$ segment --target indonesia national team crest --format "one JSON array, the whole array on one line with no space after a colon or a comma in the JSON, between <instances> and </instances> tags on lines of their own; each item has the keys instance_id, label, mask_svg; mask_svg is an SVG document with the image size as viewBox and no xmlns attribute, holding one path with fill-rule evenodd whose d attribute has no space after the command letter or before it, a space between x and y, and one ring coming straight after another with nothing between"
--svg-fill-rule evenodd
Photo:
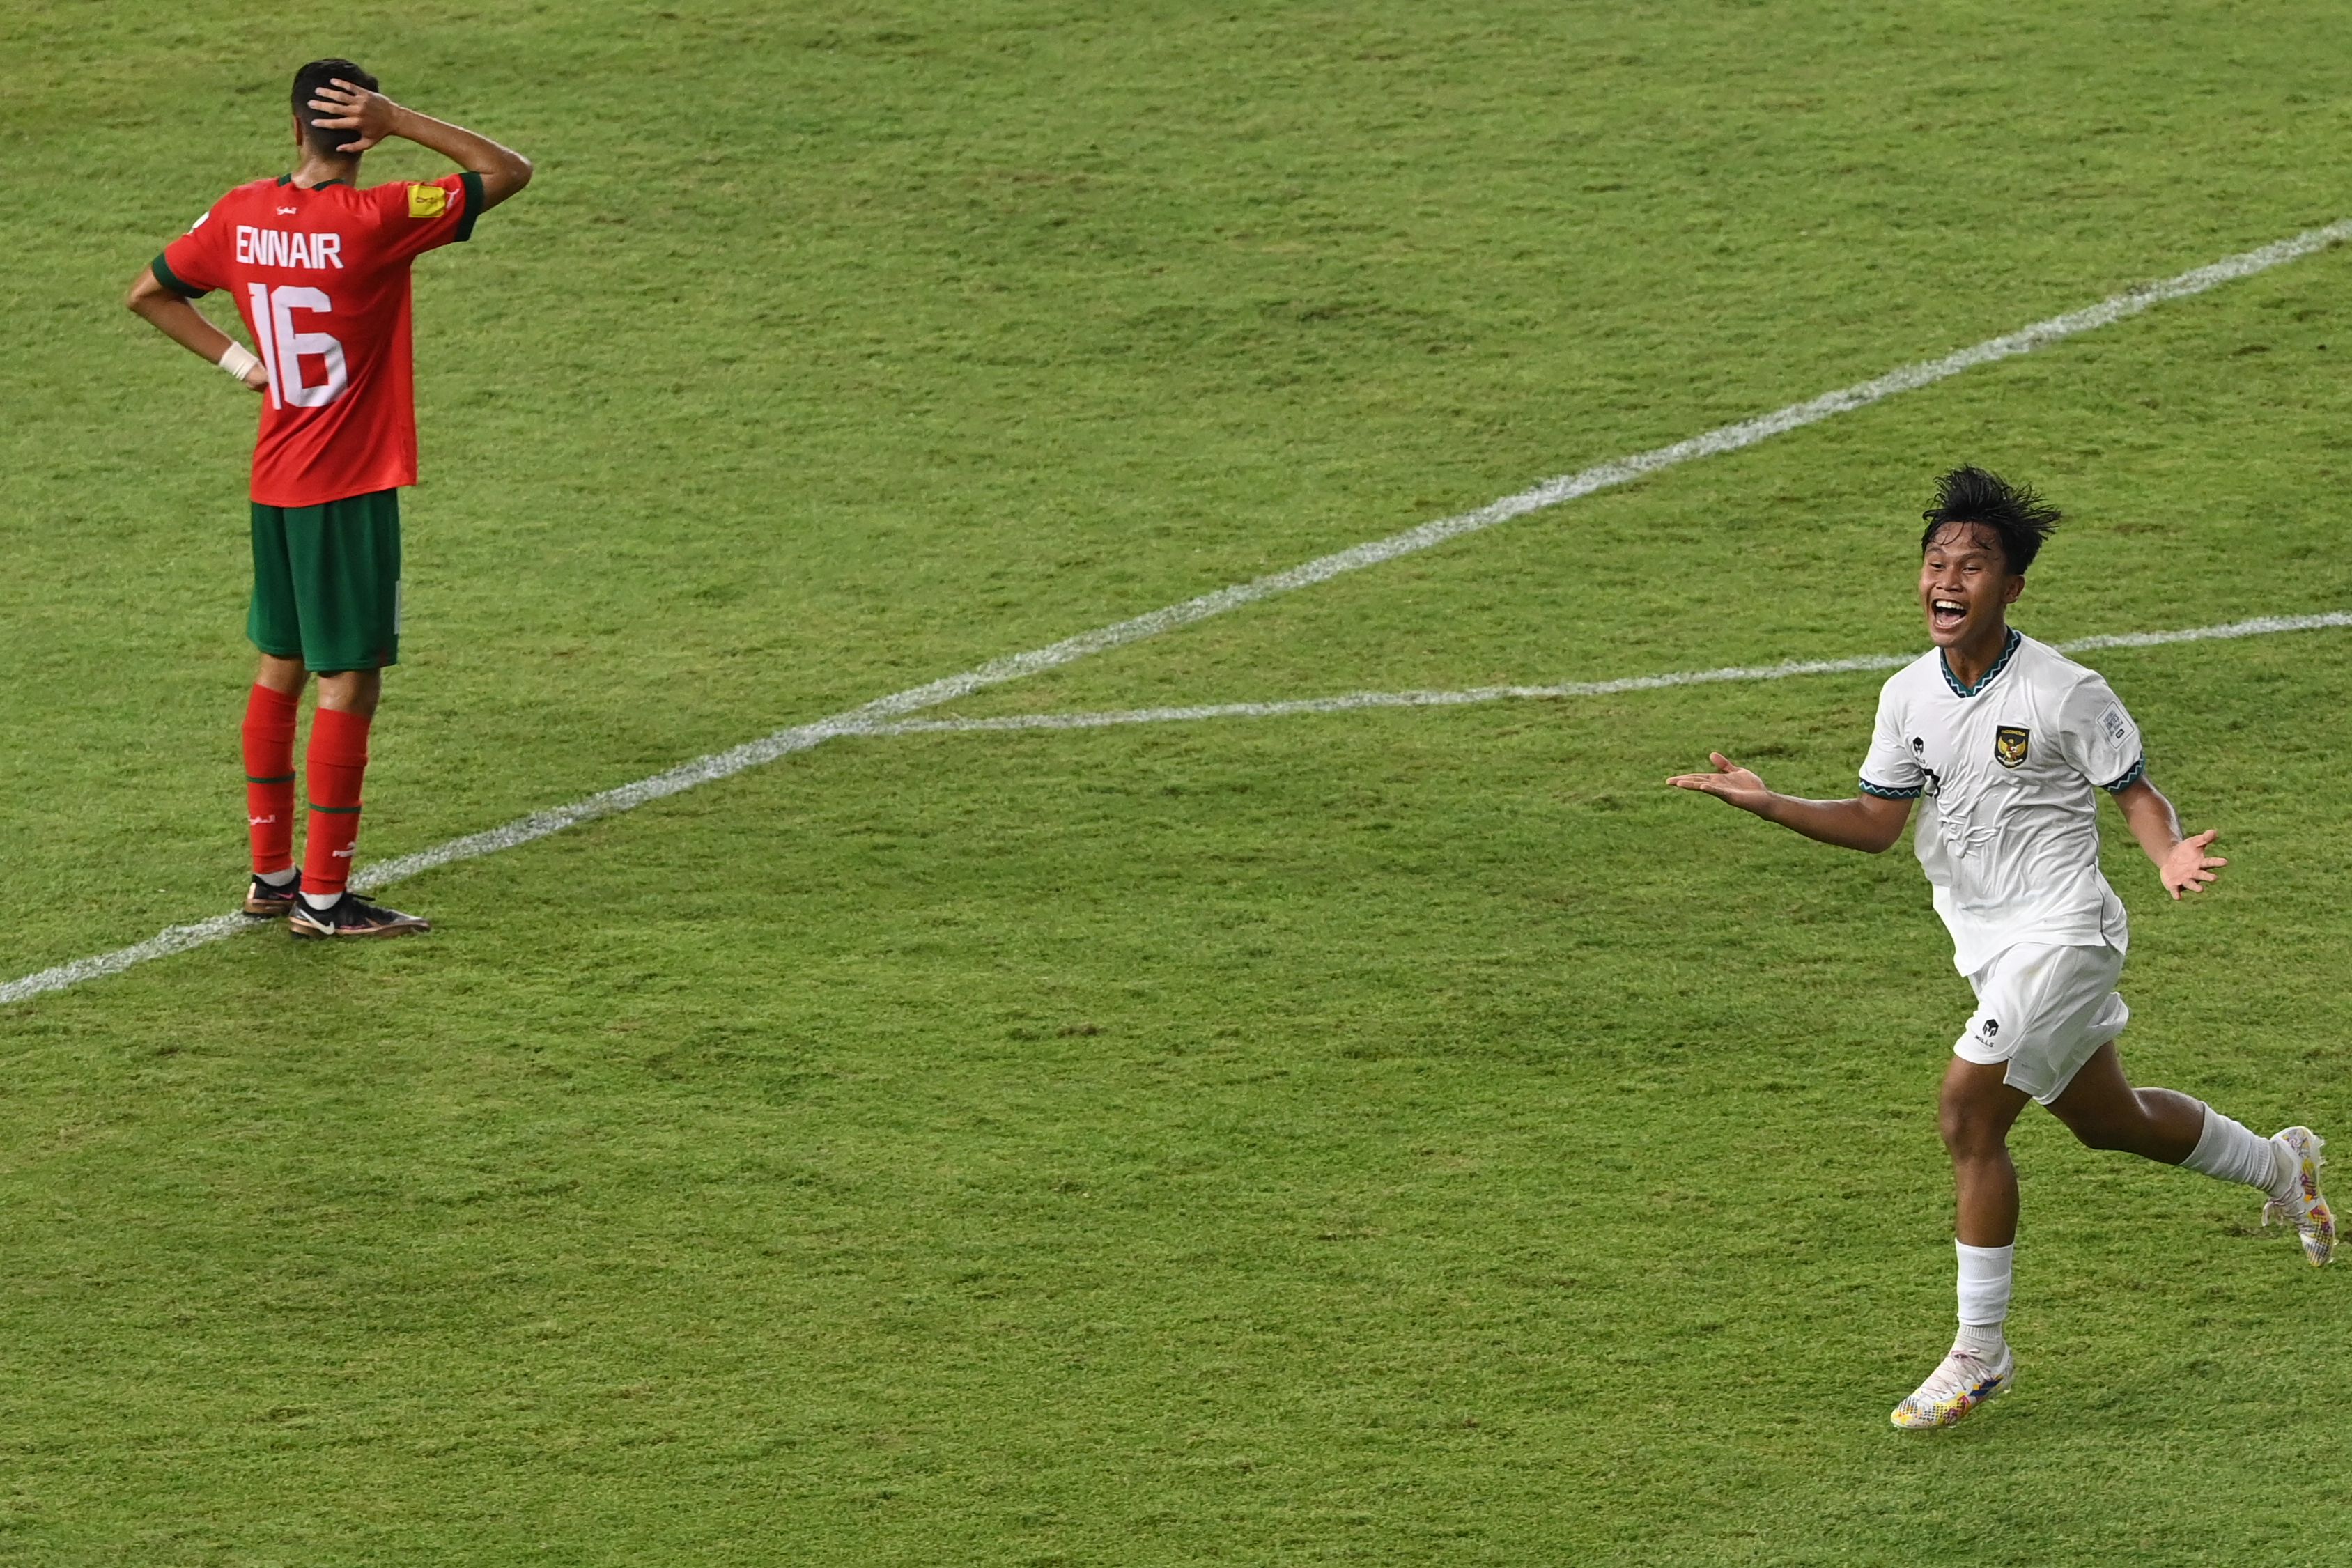
<instances>
[{"instance_id":1,"label":"indonesia national team crest","mask_svg":"<svg viewBox=\"0 0 2352 1568\"><path fill-rule=\"evenodd\" d=\"M2005 768L2015 768L2026 762L2029 750L2030 732L2027 728L2003 726L1996 728L1994 752L1997 762Z\"/></svg>"}]
</instances>

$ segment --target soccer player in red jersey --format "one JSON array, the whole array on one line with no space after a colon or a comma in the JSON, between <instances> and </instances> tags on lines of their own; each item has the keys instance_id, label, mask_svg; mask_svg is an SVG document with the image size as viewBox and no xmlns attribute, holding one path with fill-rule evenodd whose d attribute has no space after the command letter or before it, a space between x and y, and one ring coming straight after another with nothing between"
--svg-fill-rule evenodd
<instances>
[{"instance_id":1,"label":"soccer player in red jersey","mask_svg":"<svg viewBox=\"0 0 2352 1568\"><path fill-rule=\"evenodd\" d=\"M379 93L377 78L347 59L320 59L300 68L291 91L298 162L291 173L241 185L222 197L136 279L126 304L162 331L264 396L250 481L254 580L247 633L261 655L242 728L253 873L244 910L254 916L286 915L296 937L391 936L428 929L426 921L364 902L348 890L370 730L385 667L396 662L400 617L399 487L416 482L411 326L410 264L427 249L469 239L480 214L522 189L533 172L528 159L472 131L404 109ZM361 156L397 135L456 161L464 172L434 181L359 187ZM308 826L303 865L293 863L294 736L299 693L312 673L320 683L307 757ZM190 301L215 289L228 290L259 352L250 351L213 325Z\"/></svg>"}]
</instances>

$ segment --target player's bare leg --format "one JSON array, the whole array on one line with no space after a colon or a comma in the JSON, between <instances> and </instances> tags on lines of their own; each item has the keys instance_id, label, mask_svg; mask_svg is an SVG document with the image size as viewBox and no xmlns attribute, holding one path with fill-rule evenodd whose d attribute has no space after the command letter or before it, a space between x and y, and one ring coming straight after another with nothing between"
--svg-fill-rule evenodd
<instances>
[{"instance_id":1,"label":"player's bare leg","mask_svg":"<svg viewBox=\"0 0 2352 1568\"><path fill-rule=\"evenodd\" d=\"M1976 1063L1955 1056L1948 1067L1939 1099L1939 1132L1954 1166L1958 1240L1975 1248L2007 1248L2014 1243L2020 1207L2017 1176L2005 1139L2031 1097L2005 1082L2005 1063Z\"/></svg>"},{"instance_id":2,"label":"player's bare leg","mask_svg":"<svg viewBox=\"0 0 2352 1568\"><path fill-rule=\"evenodd\" d=\"M371 669L321 674L319 677L319 706L323 709L350 712L372 720L380 703L382 689L382 672Z\"/></svg>"},{"instance_id":3,"label":"player's bare leg","mask_svg":"<svg viewBox=\"0 0 2352 1568\"><path fill-rule=\"evenodd\" d=\"M2331 1258L2336 1227L2319 1186L2324 1141L2299 1125L2265 1139L2193 1097L2162 1088L2135 1089L2128 1083L2113 1044L2096 1051L2049 1108L2089 1147L2126 1152L2262 1189L2267 1197L2263 1221L2286 1223L2296 1228L2306 1256L2315 1267Z\"/></svg>"},{"instance_id":4,"label":"player's bare leg","mask_svg":"<svg viewBox=\"0 0 2352 1568\"><path fill-rule=\"evenodd\" d=\"M1890 1418L1898 1427L1921 1430L1952 1425L2014 1385L2015 1361L2002 1333L2013 1281L2011 1264L2019 1212L2019 1189L2006 1136L2031 1097L2004 1082L2005 1065L1973 1062L1955 1056L1948 1066L1939 1099L1939 1130L1953 1164L1957 1203L1959 1327L1950 1351L1925 1382L1895 1408Z\"/></svg>"},{"instance_id":5,"label":"player's bare leg","mask_svg":"<svg viewBox=\"0 0 2352 1568\"><path fill-rule=\"evenodd\" d=\"M256 682L288 696L299 696L309 677L308 668L299 658L285 658L265 653L259 656Z\"/></svg>"},{"instance_id":6,"label":"player's bare leg","mask_svg":"<svg viewBox=\"0 0 2352 1568\"><path fill-rule=\"evenodd\" d=\"M2162 1088L2134 1089L2125 1077L2116 1047L2111 1043L2100 1047L2048 1107L2088 1148L2132 1153L2168 1165L2180 1165L2189 1158L2204 1132L2210 1108L2192 1097Z\"/></svg>"}]
</instances>

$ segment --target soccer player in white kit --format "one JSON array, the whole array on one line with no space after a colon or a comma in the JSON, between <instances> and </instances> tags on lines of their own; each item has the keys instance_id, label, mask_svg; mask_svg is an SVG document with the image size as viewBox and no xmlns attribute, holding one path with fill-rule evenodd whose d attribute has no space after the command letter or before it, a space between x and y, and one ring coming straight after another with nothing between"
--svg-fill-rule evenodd
<instances>
[{"instance_id":1,"label":"soccer player in white kit","mask_svg":"<svg viewBox=\"0 0 2352 1568\"><path fill-rule=\"evenodd\" d=\"M2264 1191L2263 1221L2293 1225L2313 1266L2330 1260L2336 1228L2319 1187L2322 1140L2299 1125L2265 1139L2186 1093L2129 1086L2114 1044L2130 1015L2116 988L2128 941L2125 910L2099 871L2095 793L2109 793L2173 899L2210 884L2226 862L2209 853L2215 830L2185 838L2172 806L2149 780L2138 728L2102 676L2007 625L2032 559L2061 515L2032 493L1976 467L1944 476L1923 537L1919 598L1934 647L1885 683L1857 797L1830 802L1782 796L1717 752L1712 772L1676 776L1671 785L1705 792L1822 842L1877 853L1894 845L1917 800L1916 852L1979 1006L1958 1040L1941 1090L1938 1124L1955 1169L1959 1333L1945 1360L1891 1415L1902 1428L1948 1427L2013 1385L2016 1360L2004 1337L2020 1194L2005 1136L2029 1099L2045 1104L2088 1147L2126 1151Z\"/></svg>"}]
</instances>

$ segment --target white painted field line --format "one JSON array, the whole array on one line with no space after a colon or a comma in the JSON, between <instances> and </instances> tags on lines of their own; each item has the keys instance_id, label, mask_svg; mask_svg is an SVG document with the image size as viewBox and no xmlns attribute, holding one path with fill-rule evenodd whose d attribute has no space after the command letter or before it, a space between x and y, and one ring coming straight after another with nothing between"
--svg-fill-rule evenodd
<instances>
[{"instance_id":1,"label":"white painted field line","mask_svg":"<svg viewBox=\"0 0 2352 1568\"><path fill-rule=\"evenodd\" d=\"M1799 676L1896 669L1919 655L1909 653L1674 673L1590 682L1441 690L1349 693L1313 698L1089 712L894 721L835 729L835 735L879 737L919 734L1094 729L1131 725L1329 713L1387 707L1454 706L1508 700L1589 697L1708 684L1773 681ZM0 987L0 1005L19 1001L259 927L261 923L234 914L169 929L141 944L57 967ZM2352 626L2352 612L2263 618L2204 627L2091 636L2055 645L2065 653L2148 646ZM552 812L370 868L353 881L363 889L382 886L429 866L485 854L508 845L499 835L558 819ZM562 821L528 835L535 839L570 823Z\"/></svg>"},{"instance_id":2,"label":"white painted field line","mask_svg":"<svg viewBox=\"0 0 2352 1568\"><path fill-rule=\"evenodd\" d=\"M1361 691L1311 698L1117 710L896 721L861 732L877 737L931 733L1091 729L1131 725L1335 713L1379 708L1466 706L1510 700L1591 697L1706 684L1773 681L1805 675L1897 669L1920 656L1916 652L1821 661L1795 661L1763 666L1736 666L1591 682L1442 690ZM2094 636L2054 645L2065 653L2255 636L2287 632L2352 627L2352 612L2260 618L2209 627Z\"/></svg>"},{"instance_id":3,"label":"white painted field line","mask_svg":"<svg viewBox=\"0 0 2352 1568\"><path fill-rule=\"evenodd\" d=\"M839 736L872 731L878 724L1401 557L1698 458L1722 455L2137 315L2161 302L2193 296L2352 240L2350 218L2243 252L1954 352L1672 444L1550 479L1479 507L1016 654L680 765L647 779L364 869L352 878L355 889L371 892L443 865L499 852L801 752ZM166 930L142 943L0 984L0 1007L67 988L234 934L244 927L226 916Z\"/></svg>"},{"instance_id":4,"label":"white painted field line","mask_svg":"<svg viewBox=\"0 0 2352 1568\"><path fill-rule=\"evenodd\" d=\"M184 925L173 926L142 942L104 954L72 961L0 986L0 1006L121 972L138 965L235 936L261 923L234 913Z\"/></svg>"}]
</instances>

